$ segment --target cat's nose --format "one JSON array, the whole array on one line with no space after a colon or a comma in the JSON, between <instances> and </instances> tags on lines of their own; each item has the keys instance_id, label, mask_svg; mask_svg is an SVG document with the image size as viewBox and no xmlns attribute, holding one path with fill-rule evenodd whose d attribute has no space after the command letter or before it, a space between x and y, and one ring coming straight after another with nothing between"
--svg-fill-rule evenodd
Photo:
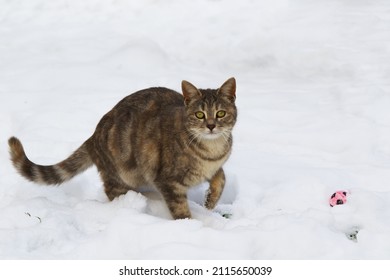
<instances>
[{"instance_id":1,"label":"cat's nose","mask_svg":"<svg viewBox=\"0 0 390 280\"><path fill-rule=\"evenodd\" d=\"M209 130L211 131L217 126L214 124L207 124L207 128L211 129Z\"/></svg>"}]
</instances>

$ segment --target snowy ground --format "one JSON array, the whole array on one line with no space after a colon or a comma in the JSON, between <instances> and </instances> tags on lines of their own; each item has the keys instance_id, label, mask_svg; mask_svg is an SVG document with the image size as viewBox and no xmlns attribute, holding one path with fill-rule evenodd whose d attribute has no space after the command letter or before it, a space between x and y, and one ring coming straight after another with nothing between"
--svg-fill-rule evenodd
<instances>
[{"instance_id":1,"label":"snowy ground","mask_svg":"<svg viewBox=\"0 0 390 280\"><path fill-rule=\"evenodd\" d=\"M168 1L42 0L20 1L0 0L0 258L5 259L390 259L390 2L362 0L318 1L275 1L225 0ZM211 213L202 207L205 185L192 189L189 203L195 219L172 221L163 202L155 195L130 193L112 202L107 201L95 168L59 187L41 187L28 182L16 174L8 159L7 138L13 134L21 139L30 158L42 164L52 164L66 157L91 135L100 117L127 94L152 86L164 86L179 90L181 80L186 79L200 87L217 87L230 76L236 77L238 85L237 98L239 118L234 134L234 152L225 167L228 181L224 195L215 211ZM348 203L332 208L328 204L329 195L339 189L348 191ZM346 235L356 232L357 242L350 240ZM228 220L219 214L233 214Z\"/></svg>"}]
</instances>

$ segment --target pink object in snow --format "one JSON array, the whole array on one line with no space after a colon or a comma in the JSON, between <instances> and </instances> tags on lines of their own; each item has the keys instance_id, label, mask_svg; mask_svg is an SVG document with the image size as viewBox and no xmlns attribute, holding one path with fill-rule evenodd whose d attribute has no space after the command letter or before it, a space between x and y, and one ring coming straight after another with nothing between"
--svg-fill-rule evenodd
<instances>
[{"instance_id":1,"label":"pink object in snow","mask_svg":"<svg viewBox=\"0 0 390 280\"><path fill-rule=\"evenodd\" d=\"M345 191L336 191L331 197L329 201L331 207L335 206L336 205L340 205L346 203L347 199L346 198L347 192Z\"/></svg>"}]
</instances>

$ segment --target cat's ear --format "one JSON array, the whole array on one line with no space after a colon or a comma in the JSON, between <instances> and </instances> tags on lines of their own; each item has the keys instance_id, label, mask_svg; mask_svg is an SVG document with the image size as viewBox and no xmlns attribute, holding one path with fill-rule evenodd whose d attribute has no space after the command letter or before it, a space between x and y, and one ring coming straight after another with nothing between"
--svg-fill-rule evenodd
<instances>
[{"instance_id":1,"label":"cat's ear","mask_svg":"<svg viewBox=\"0 0 390 280\"><path fill-rule=\"evenodd\" d=\"M230 78L226 81L223 84L218 90L218 94L224 97L225 97L231 101L234 102L236 98L236 81L234 77L233 77L231 78Z\"/></svg>"},{"instance_id":2,"label":"cat's ear","mask_svg":"<svg viewBox=\"0 0 390 280\"><path fill-rule=\"evenodd\" d=\"M189 82L184 80L182 82L182 90L185 104L187 105L192 101L190 100L199 99L202 95L198 89L193 85Z\"/></svg>"}]
</instances>

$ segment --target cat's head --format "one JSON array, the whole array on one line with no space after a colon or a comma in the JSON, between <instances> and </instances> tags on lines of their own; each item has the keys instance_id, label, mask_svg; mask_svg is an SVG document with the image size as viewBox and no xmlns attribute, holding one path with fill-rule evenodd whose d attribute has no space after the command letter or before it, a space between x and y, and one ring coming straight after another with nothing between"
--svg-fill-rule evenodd
<instances>
[{"instance_id":1,"label":"cat's head","mask_svg":"<svg viewBox=\"0 0 390 280\"><path fill-rule=\"evenodd\" d=\"M184 98L184 102L187 114L187 128L193 136L201 140L214 140L223 137L230 137L231 131L237 119L237 110L235 105L236 91L236 82L234 78L229 78L219 89L199 89L187 81L182 81L182 90Z\"/></svg>"}]
</instances>

